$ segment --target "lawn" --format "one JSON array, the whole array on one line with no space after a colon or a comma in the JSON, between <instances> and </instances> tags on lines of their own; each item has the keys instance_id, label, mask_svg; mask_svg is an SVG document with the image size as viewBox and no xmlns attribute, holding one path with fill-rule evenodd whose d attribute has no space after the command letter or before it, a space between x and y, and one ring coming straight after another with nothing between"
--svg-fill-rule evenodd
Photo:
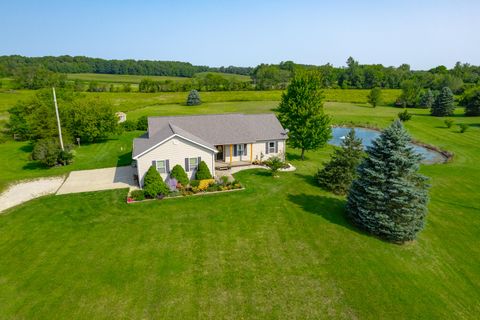
<instances>
[{"instance_id":1,"label":"lawn","mask_svg":"<svg viewBox=\"0 0 480 320\"><path fill-rule=\"evenodd\" d=\"M387 243L363 233L346 221L343 211L344 199L323 191L314 184L312 175L331 152L331 146L307 154L307 161L298 161L298 153L290 150L288 156L298 170L274 179L261 170L242 171L235 176L245 185L246 190L234 193L203 196L126 205L124 190L41 198L12 209L0 217L0 255L5 263L0 263L0 309L4 318L72 318L83 319L142 318L287 318L436 319L455 318L476 319L480 311L480 153L478 146L480 134L480 117L466 118L457 113L453 120L470 124L469 131L460 135L458 128L446 129L441 119L428 116L426 110L413 110L414 118L406 125L415 138L456 153L452 163L422 166L421 171L432 179L427 227L415 242L402 246ZM388 107L371 108L364 105L344 103L326 103L326 109L336 123L351 121L386 126L400 110Z\"/></svg>"}]
</instances>

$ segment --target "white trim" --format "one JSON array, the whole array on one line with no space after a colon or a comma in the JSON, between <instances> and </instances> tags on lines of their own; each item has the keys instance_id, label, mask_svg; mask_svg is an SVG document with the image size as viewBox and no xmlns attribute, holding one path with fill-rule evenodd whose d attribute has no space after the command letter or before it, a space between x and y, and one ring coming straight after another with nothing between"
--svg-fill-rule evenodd
<instances>
[{"instance_id":1,"label":"white trim","mask_svg":"<svg viewBox=\"0 0 480 320\"><path fill-rule=\"evenodd\" d=\"M140 157L149 152L157 147L161 145L172 138L177 137L181 138L185 140L200 146L212 151L215 153L216 153L219 151L214 148L213 149L209 147L194 141L190 139L184 137L178 134L174 134L170 136L163 140L146 150L134 157L131 158L135 160L136 160Z\"/></svg>"}]
</instances>

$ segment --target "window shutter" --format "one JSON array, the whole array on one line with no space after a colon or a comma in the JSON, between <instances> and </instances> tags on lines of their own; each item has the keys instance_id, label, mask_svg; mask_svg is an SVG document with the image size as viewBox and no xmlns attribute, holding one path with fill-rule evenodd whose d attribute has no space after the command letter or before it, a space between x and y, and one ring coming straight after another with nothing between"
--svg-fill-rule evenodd
<instances>
[{"instance_id":1,"label":"window shutter","mask_svg":"<svg viewBox=\"0 0 480 320\"><path fill-rule=\"evenodd\" d=\"M244 144L244 154L242 155L247 156L247 144Z\"/></svg>"},{"instance_id":2,"label":"window shutter","mask_svg":"<svg viewBox=\"0 0 480 320\"><path fill-rule=\"evenodd\" d=\"M170 171L169 160L167 160L169 159L165 160L166 164L166 172L167 174L171 172Z\"/></svg>"},{"instance_id":3,"label":"window shutter","mask_svg":"<svg viewBox=\"0 0 480 320\"><path fill-rule=\"evenodd\" d=\"M158 161L154 160L152 162L152 167L153 165L156 169L157 167L156 162Z\"/></svg>"},{"instance_id":4,"label":"window shutter","mask_svg":"<svg viewBox=\"0 0 480 320\"><path fill-rule=\"evenodd\" d=\"M278 141L275 141L275 153L278 153Z\"/></svg>"},{"instance_id":5,"label":"window shutter","mask_svg":"<svg viewBox=\"0 0 480 320\"><path fill-rule=\"evenodd\" d=\"M265 145L266 152L264 153L268 154L269 152L269 145L268 144L270 143L266 142Z\"/></svg>"},{"instance_id":6,"label":"window shutter","mask_svg":"<svg viewBox=\"0 0 480 320\"><path fill-rule=\"evenodd\" d=\"M189 172L189 158L185 158L185 171L188 172Z\"/></svg>"},{"instance_id":7,"label":"window shutter","mask_svg":"<svg viewBox=\"0 0 480 320\"><path fill-rule=\"evenodd\" d=\"M197 169L198 167L199 166L201 161L201 157L198 157Z\"/></svg>"},{"instance_id":8,"label":"window shutter","mask_svg":"<svg viewBox=\"0 0 480 320\"><path fill-rule=\"evenodd\" d=\"M237 152L238 154L237 146L235 143L234 148L234 154L233 154L235 157L238 156Z\"/></svg>"}]
</instances>

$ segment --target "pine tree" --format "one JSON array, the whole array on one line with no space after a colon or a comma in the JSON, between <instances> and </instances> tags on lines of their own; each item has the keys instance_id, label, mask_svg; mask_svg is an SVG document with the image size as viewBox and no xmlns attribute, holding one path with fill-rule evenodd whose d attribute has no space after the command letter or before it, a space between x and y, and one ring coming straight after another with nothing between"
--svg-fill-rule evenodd
<instances>
[{"instance_id":1,"label":"pine tree","mask_svg":"<svg viewBox=\"0 0 480 320\"><path fill-rule=\"evenodd\" d=\"M420 98L419 105L423 108L430 109L433 105L435 101L435 97L433 93L430 89L427 89L427 90L423 92Z\"/></svg>"},{"instance_id":2,"label":"pine tree","mask_svg":"<svg viewBox=\"0 0 480 320\"><path fill-rule=\"evenodd\" d=\"M427 178L417 172L421 156L415 153L413 149L409 144L411 138L400 121L396 120L391 126L383 131L379 138L374 141L372 147L367 148L367 157L360 165L358 169L358 177L353 183L348 195L348 199L346 208L348 217L361 228L373 234L393 242L402 243L416 238L417 233L424 229L425 217L427 212L428 192Z\"/></svg>"},{"instance_id":3,"label":"pine tree","mask_svg":"<svg viewBox=\"0 0 480 320\"><path fill-rule=\"evenodd\" d=\"M167 195L169 192L169 188L165 183L157 170L155 166L151 166L145 175L144 180L144 186L143 188L145 196L152 198L154 198L159 195Z\"/></svg>"},{"instance_id":4,"label":"pine tree","mask_svg":"<svg viewBox=\"0 0 480 320\"><path fill-rule=\"evenodd\" d=\"M363 147L360 139L356 138L354 129L352 129L342 142L341 147L335 149L330 161L326 163L323 169L319 170L315 177L321 187L336 194L345 194L348 190L352 182L356 176L356 171L358 166L362 160L363 153Z\"/></svg>"},{"instance_id":5,"label":"pine tree","mask_svg":"<svg viewBox=\"0 0 480 320\"><path fill-rule=\"evenodd\" d=\"M196 177L197 180L211 179L212 177L209 169L207 165L204 161L201 161L198 166L195 177Z\"/></svg>"},{"instance_id":6,"label":"pine tree","mask_svg":"<svg viewBox=\"0 0 480 320\"><path fill-rule=\"evenodd\" d=\"M202 104L199 93L197 90L191 90L188 96L186 104L189 106L193 106Z\"/></svg>"},{"instance_id":7,"label":"pine tree","mask_svg":"<svg viewBox=\"0 0 480 320\"><path fill-rule=\"evenodd\" d=\"M322 82L321 75L316 71L305 71L296 74L287 88L286 92L282 94L282 99L277 109L279 119L283 126L289 130L289 142L293 148L297 148L301 149L301 157L304 161L304 154L306 150L315 150L325 145L330 137L331 133L331 129L329 125L330 119L323 111L323 91L321 90Z\"/></svg>"},{"instance_id":8,"label":"pine tree","mask_svg":"<svg viewBox=\"0 0 480 320\"><path fill-rule=\"evenodd\" d=\"M454 102L454 97L452 91L447 87L443 87L439 95L437 97L432 107L431 111L431 115L440 117L453 115L455 109Z\"/></svg>"}]
</instances>

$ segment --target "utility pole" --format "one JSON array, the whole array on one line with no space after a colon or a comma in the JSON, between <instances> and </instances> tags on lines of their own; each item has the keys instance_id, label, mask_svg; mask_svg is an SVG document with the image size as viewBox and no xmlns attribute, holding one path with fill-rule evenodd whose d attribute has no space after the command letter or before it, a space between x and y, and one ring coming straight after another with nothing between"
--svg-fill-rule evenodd
<instances>
[{"instance_id":1,"label":"utility pole","mask_svg":"<svg viewBox=\"0 0 480 320\"><path fill-rule=\"evenodd\" d=\"M53 93L54 104L55 106L56 116L58 128L60 144L62 151L64 151L64 147L63 143L61 127L58 108L56 97L55 89L56 88L52 87Z\"/></svg>"}]
</instances>

